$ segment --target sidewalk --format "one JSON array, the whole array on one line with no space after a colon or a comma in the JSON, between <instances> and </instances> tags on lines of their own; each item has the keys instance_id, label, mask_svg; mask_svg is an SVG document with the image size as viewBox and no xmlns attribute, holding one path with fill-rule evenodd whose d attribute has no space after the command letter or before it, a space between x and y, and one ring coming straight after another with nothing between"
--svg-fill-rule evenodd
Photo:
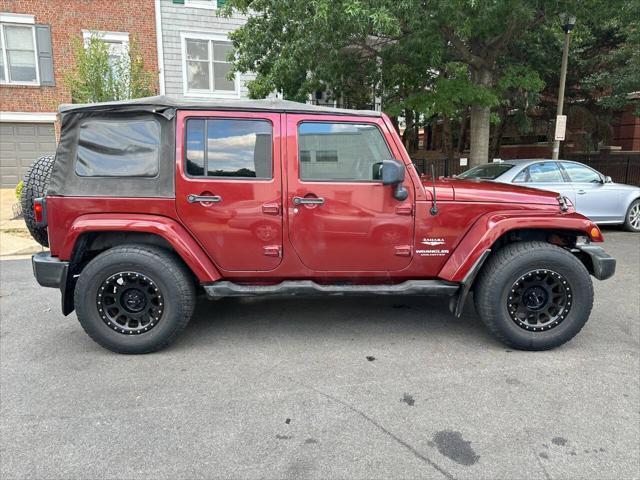
<instances>
[{"instance_id":1,"label":"sidewalk","mask_svg":"<svg viewBox=\"0 0 640 480\"><path fill-rule=\"evenodd\" d=\"M27 229L23 219L21 218L14 219L13 205L18 203L13 189L4 188L0 190L0 259L21 255L26 255L42 251L43 247L33 240Z\"/></svg>"}]
</instances>

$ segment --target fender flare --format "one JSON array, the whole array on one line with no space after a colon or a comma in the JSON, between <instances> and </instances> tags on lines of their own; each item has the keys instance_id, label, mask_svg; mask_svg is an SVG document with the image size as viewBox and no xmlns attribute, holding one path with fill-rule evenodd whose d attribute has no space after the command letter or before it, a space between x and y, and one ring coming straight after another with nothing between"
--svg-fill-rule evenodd
<instances>
[{"instance_id":1,"label":"fender flare","mask_svg":"<svg viewBox=\"0 0 640 480\"><path fill-rule=\"evenodd\" d=\"M474 267L487 250L491 249L496 240L509 231L531 229L563 230L581 232L593 242L603 242L602 236L596 224L578 213L550 214L546 212L530 212L520 210L514 211L491 212L480 217L468 231L440 270L438 278L453 282L463 282L468 273L472 271ZM597 235L593 235L593 228L597 231Z\"/></svg>"},{"instance_id":2,"label":"fender flare","mask_svg":"<svg viewBox=\"0 0 640 480\"><path fill-rule=\"evenodd\" d=\"M59 259L71 259L78 239L85 233L104 232L137 232L154 234L166 240L174 249L198 279L202 283L215 282L221 278L219 271L202 248L188 231L176 221L170 218L156 215L102 214L89 214L80 216L74 221L65 237L65 241L59 253Z\"/></svg>"}]
</instances>

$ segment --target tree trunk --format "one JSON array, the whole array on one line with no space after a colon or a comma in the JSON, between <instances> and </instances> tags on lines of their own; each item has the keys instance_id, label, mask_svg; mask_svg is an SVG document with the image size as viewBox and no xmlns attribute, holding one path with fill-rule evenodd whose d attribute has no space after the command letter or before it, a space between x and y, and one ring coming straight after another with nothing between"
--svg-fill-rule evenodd
<instances>
[{"instance_id":1,"label":"tree trunk","mask_svg":"<svg viewBox=\"0 0 640 480\"><path fill-rule=\"evenodd\" d=\"M449 176L449 166L450 162L453 157L453 141L451 125L451 119L448 117L443 117L443 146L446 158L445 157L444 170L444 176Z\"/></svg>"},{"instance_id":2,"label":"tree trunk","mask_svg":"<svg viewBox=\"0 0 640 480\"><path fill-rule=\"evenodd\" d=\"M508 112L506 108L500 108L500 122L494 126L494 131L491 139L490 158L500 158L500 153L501 141L503 136L507 120Z\"/></svg>"},{"instance_id":3,"label":"tree trunk","mask_svg":"<svg viewBox=\"0 0 640 480\"><path fill-rule=\"evenodd\" d=\"M469 167L476 166L488 162L489 158L490 122L490 107L479 105L472 105L470 109L470 148ZM492 82L492 72L486 69L480 70L472 70L472 80L474 84L489 88Z\"/></svg>"},{"instance_id":4,"label":"tree trunk","mask_svg":"<svg viewBox=\"0 0 640 480\"><path fill-rule=\"evenodd\" d=\"M418 147L418 141L416 123L416 116L414 111L410 109L405 109L405 119L406 123L405 130L403 136L403 143L406 149L410 155L416 151Z\"/></svg>"},{"instance_id":5,"label":"tree trunk","mask_svg":"<svg viewBox=\"0 0 640 480\"><path fill-rule=\"evenodd\" d=\"M466 143L466 133L468 121L466 114L463 115L461 120L459 133L457 149L458 153L463 153Z\"/></svg>"}]
</instances>

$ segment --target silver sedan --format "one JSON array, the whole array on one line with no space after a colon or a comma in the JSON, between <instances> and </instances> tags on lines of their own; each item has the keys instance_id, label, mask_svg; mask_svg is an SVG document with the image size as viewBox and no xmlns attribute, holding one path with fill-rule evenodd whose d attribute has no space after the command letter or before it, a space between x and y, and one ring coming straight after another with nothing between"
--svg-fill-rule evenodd
<instances>
[{"instance_id":1,"label":"silver sedan","mask_svg":"<svg viewBox=\"0 0 640 480\"><path fill-rule=\"evenodd\" d=\"M608 177L581 163L562 160L532 159L534 160L508 160L476 166L456 177L471 180L487 180L505 183L521 184L530 187L553 191L569 198L573 203L577 211L599 224L622 224L628 231L640 232L640 187L615 183Z\"/></svg>"}]
</instances>

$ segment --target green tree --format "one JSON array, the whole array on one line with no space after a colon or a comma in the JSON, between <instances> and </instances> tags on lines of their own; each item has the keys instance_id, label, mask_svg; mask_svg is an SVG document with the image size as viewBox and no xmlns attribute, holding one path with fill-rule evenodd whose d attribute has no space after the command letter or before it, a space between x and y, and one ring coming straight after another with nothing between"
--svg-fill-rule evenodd
<instances>
[{"instance_id":1,"label":"green tree","mask_svg":"<svg viewBox=\"0 0 640 480\"><path fill-rule=\"evenodd\" d=\"M597 8L577 8L577 22L571 34L565 101L569 130L582 132L581 136L574 138L577 148L583 150L598 149L601 144L610 142L612 136L611 121L615 112L630 104L635 104L636 112L640 113L638 99L630 98L629 93L640 91L640 32L637 21L640 16L640 3L627 1L598 3ZM555 115L562 47L564 36L559 17L530 31L513 44L505 61L514 64L526 64L537 73L546 85L539 96L540 102L537 112L538 117L547 120L551 126Z\"/></svg>"},{"instance_id":2,"label":"green tree","mask_svg":"<svg viewBox=\"0 0 640 480\"><path fill-rule=\"evenodd\" d=\"M518 132L525 135L531 128L530 111L537 106L540 100L540 92L545 88L545 83L536 70L521 65L505 65L495 90L498 98L498 103L494 117L494 128L491 138L490 157L494 158L498 157L503 133L508 121L514 122Z\"/></svg>"},{"instance_id":3,"label":"green tree","mask_svg":"<svg viewBox=\"0 0 640 480\"><path fill-rule=\"evenodd\" d=\"M92 35L86 43L76 38L74 45L75 68L65 77L65 83L69 89L73 103L88 103L145 97L155 94L155 73L145 69L144 59L136 43L131 41L127 52L121 56L110 56L109 45L96 35Z\"/></svg>"},{"instance_id":4,"label":"green tree","mask_svg":"<svg viewBox=\"0 0 640 480\"><path fill-rule=\"evenodd\" d=\"M437 115L449 131L451 120L466 126L466 116L470 116L471 166L488 160L491 122L498 124L515 111L520 128L527 129L527 114L541 98L540 90L546 85L558 85L555 63L559 63L561 50L557 48L557 41L563 39L559 24L560 13L569 12L584 18L598 18L605 24L622 2L614 2L618 7L601 0L381 0L367 2L358 0L228 0L227 12L234 8L251 15L247 23L230 35L235 47L234 69L240 72L254 71L258 76L249 85L250 95L261 98L276 90L289 99L305 100L313 90L322 89L332 92L346 106L370 106L373 97L381 98L384 111L393 117L402 116L405 121L405 145L415 145L417 125ZM608 82L611 102L620 101L630 86L629 75L620 71L621 76L599 81L603 86ZM499 147L500 131L496 126L493 149ZM543 42L545 48L535 51Z\"/></svg>"}]
</instances>

